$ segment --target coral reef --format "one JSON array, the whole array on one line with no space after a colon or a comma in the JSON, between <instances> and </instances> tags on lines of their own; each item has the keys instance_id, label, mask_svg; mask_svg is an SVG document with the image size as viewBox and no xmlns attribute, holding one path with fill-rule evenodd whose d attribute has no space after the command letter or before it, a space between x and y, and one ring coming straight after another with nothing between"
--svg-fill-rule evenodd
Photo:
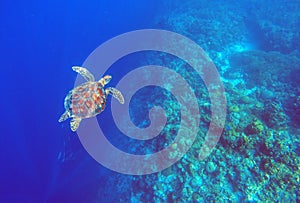
<instances>
[{"instance_id":1,"label":"coral reef","mask_svg":"<svg viewBox=\"0 0 300 203\"><path fill-rule=\"evenodd\" d=\"M252 8L249 14L257 22L251 22L256 24L257 29L256 29L254 34L257 34L257 40L263 41L260 49L267 51L273 50L274 51L279 51L283 53L290 53L296 49L300 46L300 16L299 9L300 11L300 6L298 1L289 1L287 4L283 1L279 1L275 2L270 0L266 0L262 5L261 1L252 1L251 4ZM248 27L252 25L247 24Z\"/></svg>"},{"instance_id":2,"label":"coral reef","mask_svg":"<svg viewBox=\"0 0 300 203\"><path fill-rule=\"evenodd\" d=\"M199 1L191 0L175 6L168 2L163 15L157 17L157 24L191 38L206 50L217 66L225 85L228 109L227 123L219 143L210 156L203 161L199 161L197 157L210 121L210 113L209 96L200 78L183 62L168 55L162 54L155 58L149 57L148 63L167 66L176 71L188 81L198 98L198 103L200 107L201 119L198 135L192 147L182 159L172 166L156 174L134 178L134 187L131 200L135 202L300 202L300 158L299 154L300 144L300 89L299 18L300 20L299 2L293 0L288 6L268 0L263 3L257 0L253 1L229 1L223 2ZM179 115L178 108L173 112L167 108L170 117L169 124L163 134L163 143L170 143L178 129L172 123L178 124L179 120L173 119ZM155 97L155 102L165 106L178 104L170 99L171 95L165 92L163 97ZM133 106L144 108L138 99ZM164 147L155 142L154 146ZM184 99L188 101L189 97L185 95ZM129 199L120 199L125 202ZM261 50L252 50L256 48Z\"/></svg>"},{"instance_id":3,"label":"coral reef","mask_svg":"<svg viewBox=\"0 0 300 203\"><path fill-rule=\"evenodd\" d=\"M268 126L273 128L286 127L288 123L286 114L284 113L283 108L281 103L275 100L276 101L269 101L265 102L264 107L263 114L262 112L262 117Z\"/></svg>"}]
</instances>

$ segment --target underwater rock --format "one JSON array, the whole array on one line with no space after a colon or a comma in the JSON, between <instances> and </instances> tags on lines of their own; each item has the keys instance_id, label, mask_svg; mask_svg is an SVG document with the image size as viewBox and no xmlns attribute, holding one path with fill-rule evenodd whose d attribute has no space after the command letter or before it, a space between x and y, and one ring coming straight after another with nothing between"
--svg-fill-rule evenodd
<instances>
[{"instance_id":1,"label":"underwater rock","mask_svg":"<svg viewBox=\"0 0 300 203\"><path fill-rule=\"evenodd\" d=\"M287 114L290 118L291 124L292 126L299 127L300 125L300 92L295 95L291 95L291 98L289 98L287 104L285 105L287 113Z\"/></svg>"},{"instance_id":2,"label":"underwater rock","mask_svg":"<svg viewBox=\"0 0 300 203\"><path fill-rule=\"evenodd\" d=\"M245 103L246 104L251 104L256 101L250 97L246 95L247 96L242 96L241 98L241 102Z\"/></svg>"},{"instance_id":3,"label":"underwater rock","mask_svg":"<svg viewBox=\"0 0 300 203\"><path fill-rule=\"evenodd\" d=\"M273 99L275 96L273 92L265 88L261 88L260 91L260 96L259 94L260 98L263 98L261 99L266 100Z\"/></svg>"},{"instance_id":4,"label":"underwater rock","mask_svg":"<svg viewBox=\"0 0 300 203\"><path fill-rule=\"evenodd\" d=\"M210 161L211 162L208 162L206 166L206 170L208 173L212 173L216 171L217 167L217 166L214 162Z\"/></svg>"},{"instance_id":5,"label":"underwater rock","mask_svg":"<svg viewBox=\"0 0 300 203\"><path fill-rule=\"evenodd\" d=\"M180 6L173 8L171 12L159 21L163 21L166 26L171 28L171 30L184 35L195 41L207 50L216 50L221 51L229 44L236 44L236 42L246 42L248 35L247 28L244 22L243 11L239 5L239 1L231 1L231 3L225 4L221 4L217 2L210 1L210 7L207 7L206 4L200 1L185 1L184 3L180 1Z\"/></svg>"},{"instance_id":6,"label":"underwater rock","mask_svg":"<svg viewBox=\"0 0 300 203\"><path fill-rule=\"evenodd\" d=\"M232 105L234 106L230 106L229 111L232 112L239 112L240 109L239 109L238 105Z\"/></svg>"},{"instance_id":7,"label":"underwater rock","mask_svg":"<svg viewBox=\"0 0 300 203\"><path fill-rule=\"evenodd\" d=\"M274 91L270 88L275 88L274 85L278 88L284 88L284 85L293 83L293 80L291 78L291 73L299 69L300 65L300 58L297 57L296 52L288 55L282 54L278 52L251 51L250 51L245 51L232 54L229 58L230 65L234 70L243 72L248 85L257 86L267 87L267 91L264 96L270 97L270 96L274 97L268 91Z\"/></svg>"},{"instance_id":8,"label":"underwater rock","mask_svg":"<svg viewBox=\"0 0 300 203\"><path fill-rule=\"evenodd\" d=\"M196 192L194 192L192 196L193 197L193 201L196 202L203 202L204 200L202 196L200 194Z\"/></svg>"},{"instance_id":9,"label":"underwater rock","mask_svg":"<svg viewBox=\"0 0 300 203\"><path fill-rule=\"evenodd\" d=\"M253 1L252 7L252 11L247 15L250 15L252 20L252 24L247 24L248 27L253 27L253 23L255 23L255 30L250 30L255 37L256 41L260 44L259 48L266 51L273 50L281 51L283 53L289 53L299 48L300 43L299 39L300 35L299 24L299 1L291 1L287 4L281 3L280 1L264 0L264 4L260 1Z\"/></svg>"},{"instance_id":10,"label":"underwater rock","mask_svg":"<svg viewBox=\"0 0 300 203\"><path fill-rule=\"evenodd\" d=\"M245 132L247 135L258 134L262 133L264 131L264 127L263 123L258 119L256 118L251 122L253 123L251 123L245 128Z\"/></svg>"},{"instance_id":11,"label":"underwater rock","mask_svg":"<svg viewBox=\"0 0 300 203\"><path fill-rule=\"evenodd\" d=\"M299 131L284 133L282 129L276 130L278 124L284 126L288 123L284 115L288 103L291 113L295 112L300 106L295 89L299 86L300 62L300 53L289 53L298 46L300 42L293 41L298 37L290 35L298 28L295 23L295 8L289 8L277 3L276 7L271 8L276 2L268 0L266 4L258 0L251 1L256 5L246 5L247 9L251 6L252 10L245 13L243 8L239 7L240 1L229 1L230 5L226 4L202 2L190 1L180 2L180 6L174 6L159 19L166 28L189 37L207 51L221 73L221 77L225 82L228 106L228 119L222 136L216 150L212 153L213 161L201 161L193 159L197 154L203 143L202 140L195 143L188 154L172 167L175 170L159 173L154 188L155 202L291 202L295 201L295 195L300 196L297 187L299 183L299 158L290 152L300 148L294 149L290 143L299 143L298 138ZM210 121L210 106L206 105L201 112L203 124L208 125ZM246 47L241 46L252 34L257 34L262 37L254 39L256 44ZM190 77L182 64L172 62L181 74ZM281 108L271 106L274 101L282 102ZM255 30L249 30L247 23L253 23ZM162 65L172 61L168 56ZM201 90L198 94L199 98L203 98ZM199 134L203 140L202 127ZM275 13L271 16L266 16L266 13ZM176 180L171 176L171 172L175 174ZM262 51L249 51L257 48ZM244 19L254 17L248 22ZM290 16L286 10L292 11ZM195 89L202 89L196 85ZM277 10L280 15L275 15ZM207 102L207 95L204 101ZM175 144L171 147L176 148Z\"/></svg>"},{"instance_id":12,"label":"underwater rock","mask_svg":"<svg viewBox=\"0 0 300 203\"><path fill-rule=\"evenodd\" d=\"M264 110L262 113L262 118L269 127L273 128L277 128L283 127L287 125L287 117L283 110L283 108L281 102L275 100L271 100L264 103Z\"/></svg>"}]
</instances>

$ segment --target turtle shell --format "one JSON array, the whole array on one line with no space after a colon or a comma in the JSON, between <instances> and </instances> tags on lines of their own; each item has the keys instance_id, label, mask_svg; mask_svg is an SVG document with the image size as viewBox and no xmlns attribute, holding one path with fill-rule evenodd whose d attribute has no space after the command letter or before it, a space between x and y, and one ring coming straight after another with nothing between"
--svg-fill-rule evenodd
<instances>
[{"instance_id":1,"label":"turtle shell","mask_svg":"<svg viewBox=\"0 0 300 203\"><path fill-rule=\"evenodd\" d=\"M64 104L66 109L70 112L72 117L88 118L96 115L103 111L106 105L106 95L102 85L100 83L96 82L87 82L75 88L69 92L65 99L65 103Z\"/></svg>"}]
</instances>

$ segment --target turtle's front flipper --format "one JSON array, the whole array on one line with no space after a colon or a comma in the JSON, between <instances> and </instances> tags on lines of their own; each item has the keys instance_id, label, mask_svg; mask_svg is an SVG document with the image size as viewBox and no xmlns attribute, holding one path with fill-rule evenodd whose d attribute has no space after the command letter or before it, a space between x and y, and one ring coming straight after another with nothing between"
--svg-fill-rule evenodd
<instances>
[{"instance_id":1,"label":"turtle's front flipper","mask_svg":"<svg viewBox=\"0 0 300 203\"><path fill-rule=\"evenodd\" d=\"M82 76L88 81L93 82L94 80L94 76L85 68L77 66L73 66L72 69L76 72L80 74Z\"/></svg>"},{"instance_id":2,"label":"turtle's front flipper","mask_svg":"<svg viewBox=\"0 0 300 203\"><path fill-rule=\"evenodd\" d=\"M118 90L112 87L108 87L105 91L107 95L110 94L114 97L122 104L124 104L124 98L121 92Z\"/></svg>"},{"instance_id":3,"label":"turtle's front flipper","mask_svg":"<svg viewBox=\"0 0 300 203\"><path fill-rule=\"evenodd\" d=\"M59 122L63 122L65 120L70 117L70 113L67 111L65 111L61 116L59 119Z\"/></svg>"},{"instance_id":4,"label":"turtle's front flipper","mask_svg":"<svg viewBox=\"0 0 300 203\"><path fill-rule=\"evenodd\" d=\"M82 119L77 117L74 117L70 122L70 126L72 131L76 131L79 126L80 123Z\"/></svg>"}]
</instances>

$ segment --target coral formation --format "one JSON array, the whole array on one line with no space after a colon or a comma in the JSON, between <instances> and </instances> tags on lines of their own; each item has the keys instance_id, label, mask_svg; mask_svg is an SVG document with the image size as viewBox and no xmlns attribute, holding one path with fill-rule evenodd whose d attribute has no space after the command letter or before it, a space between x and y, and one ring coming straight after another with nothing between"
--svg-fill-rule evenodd
<instances>
[{"instance_id":1,"label":"coral formation","mask_svg":"<svg viewBox=\"0 0 300 203\"><path fill-rule=\"evenodd\" d=\"M293 0L288 6L268 0L264 3L258 0L252 1L243 5L242 1L229 1L225 3L191 0L174 7L169 3L163 15L157 18L157 23L165 28L179 33L189 37L205 49L216 64L226 88L226 93L228 108L227 122L222 136L219 143L210 156L203 161L199 161L197 157L210 121L210 111L209 96L200 78L184 62L167 55L162 54L158 57L149 59L149 64L166 65L177 72L188 81L197 96L201 114L201 121L198 135L192 147L180 161L167 169L151 176L135 177L134 198L135 202L299 202L300 168L299 150L300 146L299 130L300 122L300 99L299 76L300 72L299 31L299 2ZM177 107L174 111L168 110L170 118L168 125L163 133L163 143L169 143L177 132L180 121L176 120L180 112ZM177 104L168 93L164 92L164 97L154 97L155 102L164 105ZM141 102L137 101L133 104L138 107L142 107ZM154 142L156 147L160 144L162 140ZM189 100L188 95L183 95L184 99ZM145 195L144 189L152 195ZM129 199L118 199L124 201Z\"/></svg>"},{"instance_id":2,"label":"coral formation","mask_svg":"<svg viewBox=\"0 0 300 203\"><path fill-rule=\"evenodd\" d=\"M245 128L245 133L249 135L255 134L259 134L263 132L264 131L264 127L263 123L259 120L260 119L254 118L252 122Z\"/></svg>"}]
</instances>

